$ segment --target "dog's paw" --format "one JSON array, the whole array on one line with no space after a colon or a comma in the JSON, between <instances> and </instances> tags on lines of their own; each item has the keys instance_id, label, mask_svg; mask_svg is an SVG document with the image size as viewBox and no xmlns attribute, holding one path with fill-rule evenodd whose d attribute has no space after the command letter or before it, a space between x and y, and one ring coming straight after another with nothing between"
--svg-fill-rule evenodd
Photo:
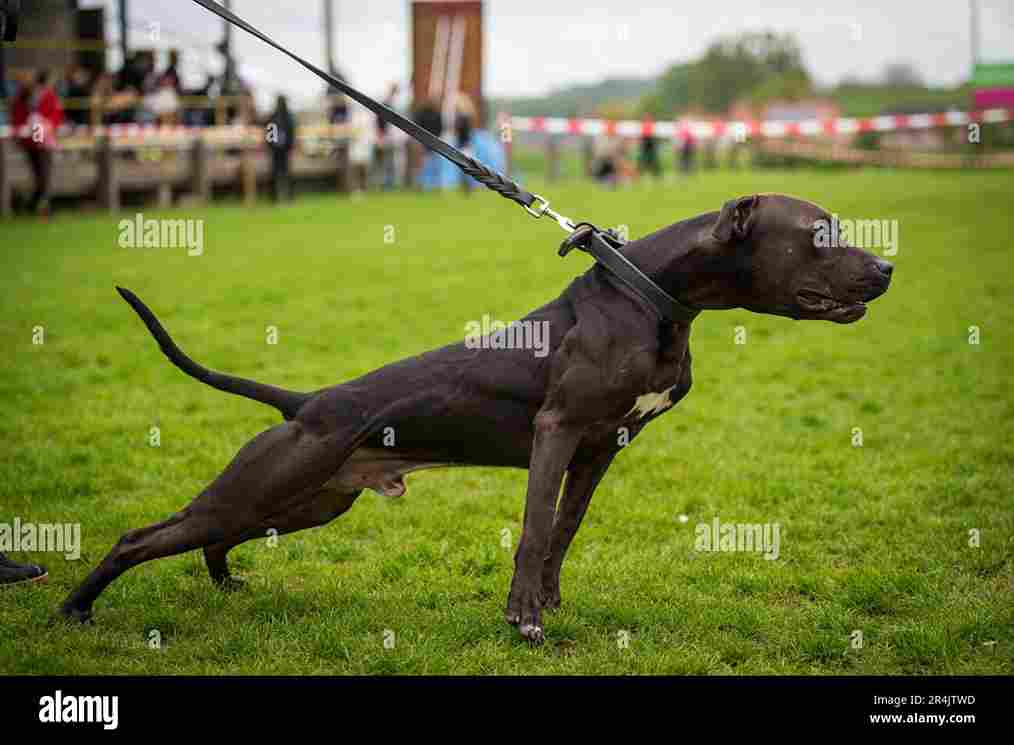
<instances>
[{"instance_id":1,"label":"dog's paw","mask_svg":"<svg viewBox=\"0 0 1014 745\"><path fill-rule=\"evenodd\" d=\"M511 625L517 626L522 637L534 646L542 644L546 640L541 620L540 605L537 592L524 590L516 592L512 590L505 613L505 620Z\"/></svg>"},{"instance_id":2,"label":"dog's paw","mask_svg":"<svg viewBox=\"0 0 1014 745\"><path fill-rule=\"evenodd\" d=\"M89 624L93 623L93 615L91 609L81 609L66 603L60 606L58 619L72 624L79 625Z\"/></svg>"},{"instance_id":3,"label":"dog's paw","mask_svg":"<svg viewBox=\"0 0 1014 745\"><path fill-rule=\"evenodd\" d=\"M247 587L247 581L241 577L234 575L230 575L220 579L214 580L215 586L220 590L227 593L240 591Z\"/></svg>"},{"instance_id":4,"label":"dog's paw","mask_svg":"<svg viewBox=\"0 0 1014 745\"><path fill-rule=\"evenodd\" d=\"M528 641L531 646L538 646L544 643L545 639L544 628L540 625L523 623L519 625L519 630L522 637Z\"/></svg>"}]
</instances>

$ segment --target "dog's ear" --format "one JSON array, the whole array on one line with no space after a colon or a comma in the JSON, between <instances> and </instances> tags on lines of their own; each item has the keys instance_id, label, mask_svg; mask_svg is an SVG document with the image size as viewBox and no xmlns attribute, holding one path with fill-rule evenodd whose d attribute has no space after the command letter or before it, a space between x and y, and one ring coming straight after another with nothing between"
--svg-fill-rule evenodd
<instances>
[{"instance_id":1,"label":"dog's ear","mask_svg":"<svg viewBox=\"0 0 1014 745\"><path fill-rule=\"evenodd\" d=\"M760 199L757 195L727 201L724 205L712 233L713 237L721 243L726 243L733 239L742 240L748 236L753 223L754 211Z\"/></svg>"}]
</instances>

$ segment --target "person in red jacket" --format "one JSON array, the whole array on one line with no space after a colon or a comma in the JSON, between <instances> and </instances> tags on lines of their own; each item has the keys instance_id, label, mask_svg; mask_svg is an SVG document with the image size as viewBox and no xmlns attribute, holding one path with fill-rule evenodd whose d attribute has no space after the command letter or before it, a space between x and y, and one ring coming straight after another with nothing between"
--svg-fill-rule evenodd
<instances>
[{"instance_id":1,"label":"person in red jacket","mask_svg":"<svg viewBox=\"0 0 1014 745\"><path fill-rule=\"evenodd\" d=\"M49 214L49 205L54 153L57 147L56 133L64 120L64 111L56 92L49 84L48 73L42 72L33 78L29 73L25 78L11 106L11 123L19 135L19 143L29 159L34 180L35 187L29 206L31 211L44 216Z\"/></svg>"}]
</instances>

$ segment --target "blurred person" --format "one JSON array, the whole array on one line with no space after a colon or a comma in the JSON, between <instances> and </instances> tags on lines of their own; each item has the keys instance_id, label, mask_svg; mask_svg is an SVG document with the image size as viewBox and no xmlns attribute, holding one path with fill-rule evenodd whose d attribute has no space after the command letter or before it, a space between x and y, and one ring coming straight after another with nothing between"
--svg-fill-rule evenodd
<instances>
[{"instance_id":1,"label":"blurred person","mask_svg":"<svg viewBox=\"0 0 1014 745\"><path fill-rule=\"evenodd\" d=\"M114 86L117 91L123 91L132 90L139 94L143 91L145 74L143 56L138 52L134 52L124 61L120 71L116 74Z\"/></svg>"},{"instance_id":2,"label":"blurred person","mask_svg":"<svg viewBox=\"0 0 1014 745\"><path fill-rule=\"evenodd\" d=\"M441 110L441 103L439 98L433 97L425 100L418 108L415 115L415 121L425 130L439 137L443 135L443 118Z\"/></svg>"},{"instance_id":3,"label":"blurred person","mask_svg":"<svg viewBox=\"0 0 1014 745\"><path fill-rule=\"evenodd\" d=\"M477 110L470 97L462 92L456 97L453 127L457 147L468 155L472 157L472 139L477 120ZM462 173L460 178L464 192L471 192L474 180Z\"/></svg>"},{"instance_id":4,"label":"blurred person","mask_svg":"<svg viewBox=\"0 0 1014 745\"><path fill-rule=\"evenodd\" d=\"M143 101L146 112L161 126L171 125L178 123L180 114L180 100L171 80L163 77L157 84L157 88L145 95Z\"/></svg>"},{"instance_id":5,"label":"blurred person","mask_svg":"<svg viewBox=\"0 0 1014 745\"><path fill-rule=\"evenodd\" d=\"M289 109L286 96L278 95L274 112L268 122L269 131L267 141L272 154L271 188L272 197L275 202L292 200L293 194L290 166L291 154L295 145L296 135L295 120Z\"/></svg>"},{"instance_id":6,"label":"blurred person","mask_svg":"<svg viewBox=\"0 0 1014 745\"><path fill-rule=\"evenodd\" d=\"M138 52L138 75L140 79L140 91L146 95L151 93L157 90L160 78L156 70L156 60L153 52L147 51L143 52Z\"/></svg>"},{"instance_id":7,"label":"blurred person","mask_svg":"<svg viewBox=\"0 0 1014 745\"><path fill-rule=\"evenodd\" d=\"M655 179L659 179L662 175L662 171L659 157L658 146L658 138L653 134L649 134L644 130L640 139L638 162L638 169L640 174L651 173ZM645 123L650 120L646 116Z\"/></svg>"},{"instance_id":8,"label":"blurred person","mask_svg":"<svg viewBox=\"0 0 1014 745\"><path fill-rule=\"evenodd\" d=\"M444 123L441 111L441 103L439 98L431 97L423 101L415 113L415 120L422 128L438 137L442 136ZM440 184L440 156L426 148L422 148L422 166L417 176L417 183L424 189L438 188Z\"/></svg>"},{"instance_id":9,"label":"blurred person","mask_svg":"<svg viewBox=\"0 0 1014 745\"><path fill-rule=\"evenodd\" d=\"M618 151L619 145L616 137L604 134L596 138L593 147L592 177L601 184L612 187L617 184L619 177L619 155Z\"/></svg>"},{"instance_id":10,"label":"blurred person","mask_svg":"<svg viewBox=\"0 0 1014 745\"><path fill-rule=\"evenodd\" d=\"M155 73L153 66L151 77L145 82L148 91L145 97L145 106L150 111L158 125L163 126L175 125L181 121L182 115L181 104L182 86L178 70L179 64L179 54L177 50L170 50L167 67L160 73Z\"/></svg>"},{"instance_id":11,"label":"blurred person","mask_svg":"<svg viewBox=\"0 0 1014 745\"><path fill-rule=\"evenodd\" d=\"M694 170L696 153L696 139L693 134L689 129L684 134L681 147L680 157L681 171L685 174L689 175Z\"/></svg>"},{"instance_id":12,"label":"blurred person","mask_svg":"<svg viewBox=\"0 0 1014 745\"><path fill-rule=\"evenodd\" d=\"M140 52L135 52L124 63L120 71L112 78L108 89L103 88L102 94L106 102L104 120L108 124L124 124L138 121L140 112L139 108L144 92L146 73L146 62Z\"/></svg>"},{"instance_id":13,"label":"blurred person","mask_svg":"<svg viewBox=\"0 0 1014 745\"><path fill-rule=\"evenodd\" d=\"M619 170L620 183L627 184L637 181L639 176L639 172L635 163L631 158L629 154L632 143L631 139L621 137L618 148L618 157L617 161Z\"/></svg>"},{"instance_id":14,"label":"blurred person","mask_svg":"<svg viewBox=\"0 0 1014 745\"><path fill-rule=\"evenodd\" d=\"M472 131L470 143L470 154L478 160L496 170L502 172L506 170L507 166L506 149L500 137L483 128L479 127Z\"/></svg>"},{"instance_id":15,"label":"blurred person","mask_svg":"<svg viewBox=\"0 0 1014 745\"><path fill-rule=\"evenodd\" d=\"M95 82L92 89L90 107L90 125L129 123L132 119L132 109L136 105L137 97L134 91L116 91L116 79L111 73L102 73Z\"/></svg>"},{"instance_id":16,"label":"blurred person","mask_svg":"<svg viewBox=\"0 0 1014 745\"><path fill-rule=\"evenodd\" d=\"M255 99L252 88L249 84L237 75L232 87L227 94L227 89L223 87L221 95L226 95L232 98L227 107L227 123L232 124L248 124L255 120L256 114Z\"/></svg>"},{"instance_id":17,"label":"blurred person","mask_svg":"<svg viewBox=\"0 0 1014 745\"><path fill-rule=\"evenodd\" d=\"M43 582L48 578L48 573L42 566L31 564L21 564L10 559L4 554L0 552L0 587L17 584Z\"/></svg>"},{"instance_id":18,"label":"blurred person","mask_svg":"<svg viewBox=\"0 0 1014 745\"><path fill-rule=\"evenodd\" d=\"M374 154L373 171L380 176L381 183L383 190L391 190L395 185L396 177L395 166L394 139L392 135L392 129L386 120L377 115L376 120L376 142L374 146ZM382 102L391 109L396 109L399 87L398 83L392 83Z\"/></svg>"},{"instance_id":19,"label":"blurred person","mask_svg":"<svg viewBox=\"0 0 1014 745\"><path fill-rule=\"evenodd\" d=\"M372 155L375 142L375 128L373 119L369 111L363 107L357 105L351 114L352 135L349 147L350 189L354 195L360 195L369 188L369 175Z\"/></svg>"},{"instance_id":20,"label":"blurred person","mask_svg":"<svg viewBox=\"0 0 1014 745\"><path fill-rule=\"evenodd\" d=\"M391 156L391 162L390 166L392 174L394 188L412 183L407 174L409 144L415 142L400 129L395 127L389 130L387 135Z\"/></svg>"},{"instance_id":21,"label":"blurred person","mask_svg":"<svg viewBox=\"0 0 1014 745\"><path fill-rule=\"evenodd\" d=\"M77 126L87 126L90 122L90 113L86 102L91 98L93 86L95 81L91 71L80 65L74 64L69 67L66 77L64 95L66 99L73 99L73 107L68 101L66 117L69 122Z\"/></svg>"},{"instance_id":22,"label":"blurred person","mask_svg":"<svg viewBox=\"0 0 1014 745\"><path fill-rule=\"evenodd\" d=\"M41 72L35 75L29 72L22 75L22 85L12 102L11 121L15 129L21 130L19 144L28 157L34 181L34 190L28 205L28 210L46 218L50 212L50 196L54 153L57 148L57 130L64 122L64 112L57 94L50 84L48 72Z\"/></svg>"},{"instance_id":23,"label":"blurred person","mask_svg":"<svg viewBox=\"0 0 1014 745\"><path fill-rule=\"evenodd\" d=\"M183 94L181 78L179 72L179 65L180 59L178 50L173 49L169 53L167 68L160 74L158 83L160 87L165 86L170 86L179 97Z\"/></svg>"},{"instance_id":24,"label":"blurred person","mask_svg":"<svg viewBox=\"0 0 1014 745\"><path fill-rule=\"evenodd\" d=\"M471 144L472 135L477 119L477 111L475 105L467 94L459 92L455 104L454 130L457 147L465 151Z\"/></svg>"},{"instance_id":25,"label":"blurred person","mask_svg":"<svg viewBox=\"0 0 1014 745\"><path fill-rule=\"evenodd\" d=\"M0 59L0 126L4 126L8 124L8 100L10 96L12 88L9 86L5 68Z\"/></svg>"},{"instance_id":26,"label":"blurred person","mask_svg":"<svg viewBox=\"0 0 1014 745\"><path fill-rule=\"evenodd\" d=\"M180 92L182 97L187 98L203 99L203 103L183 106L182 119L184 125L200 127L210 126L214 119L214 112L208 100L215 82L212 74L206 72L204 85L189 89L184 89Z\"/></svg>"},{"instance_id":27,"label":"blurred person","mask_svg":"<svg viewBox=\"0 0 1014 745\"><path fill-rule=\"evenodd\" d=\"M346 124L349 120L349 113L348 104L346 96L336 89L330 89L328 96L330 106L328 114L328 120L331 125L339 125Z\"/></svg>"},{"instance_id":28,"label":"blurred person","mask_svg":"<svg viewBox=\"0 0 1014 745\"><path fill-rule=\"evenodd\" d=\"M615 135L602 135L597 140L594 148L595 156L593 164L593 176L595 180L604 185L613 188L636 180L638 175L637 169L628 156L628 140Z\"/></svg>"}]
</instances>

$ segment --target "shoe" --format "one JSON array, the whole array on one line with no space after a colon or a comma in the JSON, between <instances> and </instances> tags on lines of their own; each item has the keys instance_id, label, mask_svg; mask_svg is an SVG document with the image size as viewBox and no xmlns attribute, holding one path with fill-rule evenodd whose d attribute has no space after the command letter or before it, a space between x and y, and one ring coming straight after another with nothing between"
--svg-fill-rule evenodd
<instances>
[{"instance_id":1,"label":"shoe","mask_svg":"<svg viewBox=\"0 0 1014 745\"><path fill-rule=\"evenodd\" d=\"M4 555L0 553L0 587L10 585L24 583L33 583L45 581L48 577L47 571L40 565L20 564L11 560Z\"/></svg>"}]
</instances>

